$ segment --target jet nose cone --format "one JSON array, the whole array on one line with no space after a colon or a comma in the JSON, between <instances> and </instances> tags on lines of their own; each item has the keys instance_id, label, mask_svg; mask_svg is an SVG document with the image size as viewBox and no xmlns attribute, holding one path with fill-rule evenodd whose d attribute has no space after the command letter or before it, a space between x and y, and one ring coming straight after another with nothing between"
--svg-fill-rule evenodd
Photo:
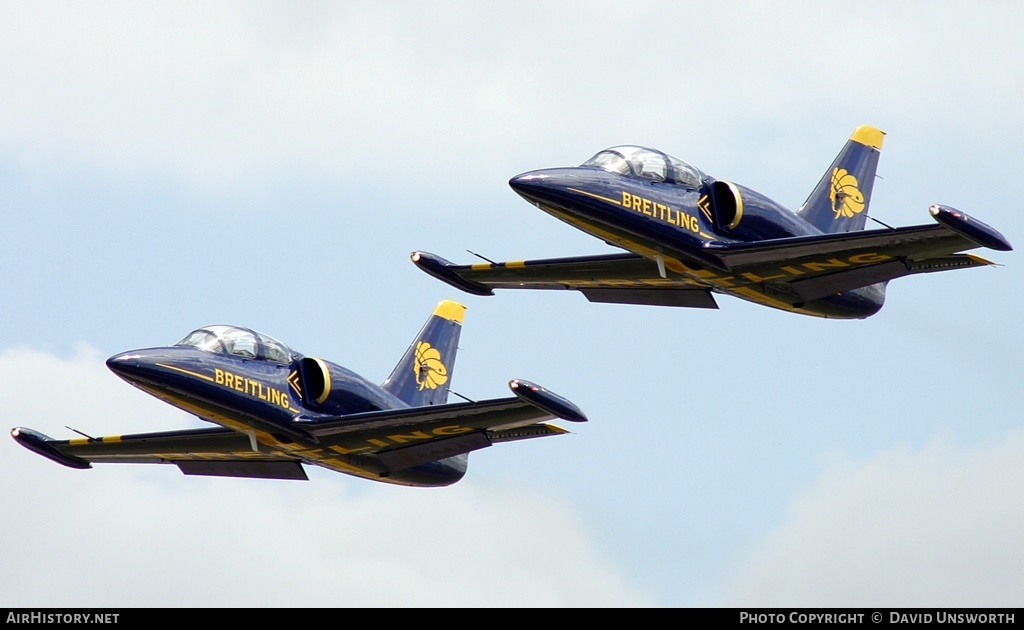
<instances>
[{"instance_id":1,"label":"jet nose cone","mask_svg":"<svg viewBox=\"0 0 1024 630\"><path fill-rule=\"evenodd\" d=\"M113 370L115 370L123 365L132 363L134 359L131 352L126 352L109 357L106 362L106 365Z\"/></svg>"},{"instance_id":2,"label":"jet nose cone","mask_svg":"<svg viewBox=\"0 0 1024 630\"><path fill-rule=\"evenodd\" d=\"M565 187L567 180L564 173L560 172L556 169L547 169L526 172L509 179L509 186L525 200L543 209L545 204L555 203L565 195Z\"/></svg>"},{"instance_id":3,"label":"jet nose cone","mask_svg":"<svg viewBox=\"0 0 1024 630\"><path fill-rule=\"evenodd\" d=\"M139 363L137 355L131 352L126 352L109 357L106 362L107 367L116 374L123 375L138 369Z\"/></svg>"},{"instance_id":4,"label":"jet nose cone","mask_svg":"<svg viewBox=\"0 0 1024 630\"><path fill-rule=\"evenodd\" d=\"M529 171L516 176L509 180L510 187L524 199L543 210L550 212L554 209L561 211L571 211L579 206L578 200L580 190L592 185L593 173L594 169L570 167L561 167Z\"/></svg>"},{"instance_id":5,"label":"jet nose cone","mask_svg":"<svg viewBox=\"0 0 1024 630\"><path fill-rule=\"evenodd\" d=\"M106 364L109 369L119 376L130 381L134 381L149 375L154 371L155 365L155 360L145 352L141 351L130 351L115 355L107 359Z\"/></svg>"},{"instance_id":6,"label":"jet nose cone","mask_svg":"<svg viewBox=\"0 0 1024 630\"><path fill-rule=\"evenodd\" d=\"M515 176L509 180L509 184L512 189L518 193L525 196L529 195L535 196L537 192L544 190L546 187L548 177L543 172L537 171L531 171Z\"/></svg>"}]
</instances>

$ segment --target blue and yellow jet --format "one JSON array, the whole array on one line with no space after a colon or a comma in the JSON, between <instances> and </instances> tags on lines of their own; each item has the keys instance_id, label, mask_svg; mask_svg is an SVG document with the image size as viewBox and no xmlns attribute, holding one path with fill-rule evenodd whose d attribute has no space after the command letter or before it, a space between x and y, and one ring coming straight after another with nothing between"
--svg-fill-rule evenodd
<instances>
[{"instance_id":1,"label":"blue and yellow jet","mask_svg":"<svg viewBox=\"0 0 1024 630\"><path fill-rule=\"evenodd\" d=\"M222 325L199 328L173 346L129 351L109 358L106 365L124 380L148 393L220 427L57 441L28 428L14 428L11 436L26 448L70 468L90 468L92 463L172 463L187 475L307 480L303 464L310 464L368 479L406 486L447 486L460 480L466 472L468 453L496 443L568 433L565 429L546 422L556 418L583 423L587 417L571 402L530 382L515 379L508 383L514 396L477 402L446 403L465 307L450 300L439 304L384 384L379 386L338 365L319 358L303 356L270 337L245 328Z\"/></svg>"},{"instance_id":2,"label":"blue and yellow jet","mask_svg":"<svg viewBox=\"0 0 1024 630\"><path fill-rule=\"evenodd\" d=\"M752 189L713 177L661 151L638 146L618 146L600 152L578 167L536 170L513 177L509 185L523 198L554 217L629 253L464 265L422 251L412 253L412 261L429 274L473 295L492 295L494 289L565 289L581 291L590 301L706 308L718 308L713 294L726 294L779 309L819 317L852 319L870 317L883 306L887 282L903 276L994 264L981 257L960 252L980 247L1004 251L1013 249L998 231L958 210L938 204L929 208L936 224L866 230L866 219L884 133L871 125L857 128L803 205L795 213Z\"/></svg>"}]
</instances>

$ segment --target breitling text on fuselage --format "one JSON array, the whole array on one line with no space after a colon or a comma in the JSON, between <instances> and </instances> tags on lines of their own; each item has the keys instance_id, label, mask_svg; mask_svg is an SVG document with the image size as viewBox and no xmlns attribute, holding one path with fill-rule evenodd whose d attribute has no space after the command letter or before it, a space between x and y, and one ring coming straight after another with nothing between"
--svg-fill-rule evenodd
<instances>
[{"instance_id":1,"label":"breitling text on fuselage","mask_svg":"<svg viewBox=\"0 0 1024 630\"><path fill-rule=\"evenodd\" d=\"M293 410L287 393L265 385L258 381L217 368L214 373L216 383L271 403L287 410Z\"/></svg>"}]
</instances>

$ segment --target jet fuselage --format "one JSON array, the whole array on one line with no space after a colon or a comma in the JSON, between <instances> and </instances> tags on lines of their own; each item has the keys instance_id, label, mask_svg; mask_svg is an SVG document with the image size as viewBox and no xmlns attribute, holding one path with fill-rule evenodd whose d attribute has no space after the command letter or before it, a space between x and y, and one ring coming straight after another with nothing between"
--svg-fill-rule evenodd
<instances>
[{"instance_id":1,"label":"jet fuselage","mask_svg":"<svg viewBox=\"0 0 1024 630\"><path fill-rule=\"evenodd\" d=\"M806 302L796 301L776 289L784 285L775 281L796 278L807 273L859 264L873 257L871 253L857 252L851 260L829 256L747 268L737 271L722 268L711 251L704 255L706 242L744 243L761 240L821 235L821 231L772 200L746 187L718 182L706 176L693 186L615 174L595 167L583 166L535 170L514 177L508 183L519 195L543 211L607 243L655 260L661 258L666 268L690 278L709 289L773 307L830 318L867 318L884 305L885 283L879 283ZM723 207L730 198L723 186L731 187L742 201L740 209L729 215L730 221L716 220L714 185L719 184L718 205ZM879 261L886 259L876 254Z\"/></svg>"},{"instance_id":2,"label":"jet fuselage","mask_svg":"<svg viewBox=\"0 0 1024 630\"><path fill-rule=\"evenodd\" d=\"M389 474L387 479L380 479L381 470L373 460L360 458L359 453L380 445L337 438L326 447L296 423L378 410L409 408L407 404L368 380L336 364L317 359L330 373L329 396L319 403L304 397L303 357L297 357L290 365L255 357L249 358L228 354L217 354L187 346L169 346L130 351L116 355L107 360L108 367L127 382L166 402L207 421L251 436L254 456L264 449L275 449L308 463L351 474L404 485L445 486L459 480L465 474L467 458L463 455L425 464Z\"/></svg>"}]
</instances>

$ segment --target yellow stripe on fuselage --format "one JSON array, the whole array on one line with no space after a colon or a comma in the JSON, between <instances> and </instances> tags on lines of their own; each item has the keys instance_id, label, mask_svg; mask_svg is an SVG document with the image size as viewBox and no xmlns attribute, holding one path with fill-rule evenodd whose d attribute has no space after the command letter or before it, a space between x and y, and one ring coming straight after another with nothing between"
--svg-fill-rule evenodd
<instances>
[{"instance_id":1,"label":"yellow stripe on fuselage","mask_svg":"<svg viewBox=\"0 0 1024 630\"><path fill-rule=\"evenodd\" d=\"M171 365L160 363L156 363L157 366L176 371L210 382L216 382L213 377Z\"/></svg>"},{"instance_id":2,"label":"yellow stripe on fuselage","mask_svg":"<svg viewBox=\"0 0 1024 630\"><path fill-rule=\"evenodd\" d=\"M568 190L588 196L593 198L611 203L622 207L622 201L606 197L580 189L573 188L569 187Z\"/></svg>"}]
</instances>

